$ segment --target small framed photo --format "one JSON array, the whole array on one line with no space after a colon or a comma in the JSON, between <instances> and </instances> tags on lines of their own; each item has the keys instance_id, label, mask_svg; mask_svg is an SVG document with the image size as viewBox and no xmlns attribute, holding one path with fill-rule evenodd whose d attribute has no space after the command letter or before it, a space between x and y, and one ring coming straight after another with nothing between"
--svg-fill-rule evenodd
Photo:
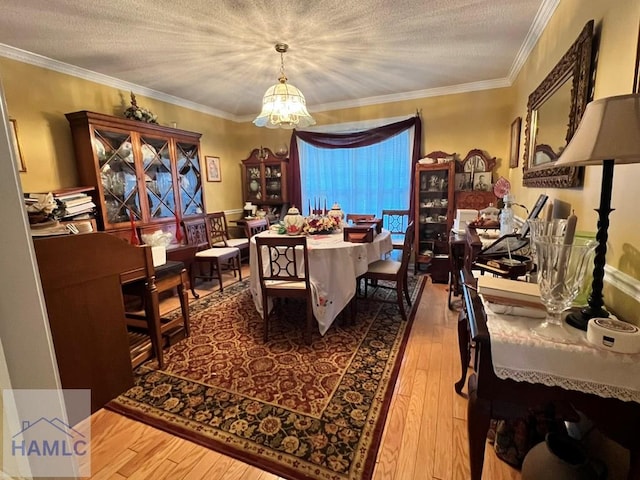
<instances>
[{"instance_id":1,"label":"small framed photo","mask_svg":"<svg viewBox=\"0 0 640 480\"><path fill-rule=\"evenodd\" d=\"M455 173L455 191L463 191L472 189L471 180L471 173Z\"/></svg>"},{"instance_id":2,"label":"small framed photo","mask_svg":"<svg viewBox=\"0 0 640 480\"><path fill-rule=\"evenodd\" d=\"M479 172L474 174L473 181L473 190L482 191L490 191L491 187L491 172Z\"/></svg>"},{"instance_id":3,"label":"small framed photo","mask_svg":"<svg viewBox=\"0 0 640 480\"><path fill-rule=\"evenodd\" d=\"M212 156L205 156L206 168L207 181L212 182L221 182L220 158Z\"/></svg>"},{"instance_id":4,"label":"small framed photo","mask_svg":"<svg viewBox=\"0 0 640 480\"><path fill-rule=\"evenodd\" d=\"M510 149L509 166L511 168L518 168L519 156L520 139L521 129L521 117L518 117L511 123Z\"/></svg>"},{"instance_id":5,"label":"small framed photo","mask_svg":"<svg viewBox=\"0 0 640 480\"><path fill-rule=\"evenodd\" d=\"M26 168L18 139L17 130L17 123L15 119L10 119L10 127L11 141L13 145L14 153L16 160L16 165L19 172L27 172Z\"/></svg>"}]
</instances>

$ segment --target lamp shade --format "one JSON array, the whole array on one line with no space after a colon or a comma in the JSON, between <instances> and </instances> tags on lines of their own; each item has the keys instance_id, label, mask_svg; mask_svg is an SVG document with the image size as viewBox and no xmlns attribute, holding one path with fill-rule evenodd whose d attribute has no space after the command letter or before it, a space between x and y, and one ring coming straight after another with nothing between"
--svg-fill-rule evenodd
<instances>
[{"instance_id":1,"label":"lamp shade","mask_svg":"<svg viewBox=\"0 0 640 480\"><path fill-rule=\"evenodd\" d=\"M577 129L569 143L553 166L577 166L602 165L603 160L612 160L617 164L634 163L640 163L640 94L631 94L604 98L592 101L587 106Z\"/></svg>"},{"instance_id":2,"label":"lamp shade","mask_svg":"<svg viewBox=\"0 0 640 480\"><path fill-rule=\"evenodd\" d=\"M316 122L307 110L305 97L296 87L291 84L286 83L286 78L281 77L280 82L268 88L264 95L263 100L262 110L252 123L259 127L291 129L296 128L303 128L315 124Z\"/></svg>"}]
</instances>

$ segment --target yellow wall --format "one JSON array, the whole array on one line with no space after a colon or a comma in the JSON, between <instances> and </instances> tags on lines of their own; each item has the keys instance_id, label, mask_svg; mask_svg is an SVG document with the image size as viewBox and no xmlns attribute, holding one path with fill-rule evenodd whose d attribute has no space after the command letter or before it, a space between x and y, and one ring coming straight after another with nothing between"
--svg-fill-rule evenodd
<instances>
[{"instance_id":1,"label":"yellow wall","mask_svg":"<svg viewBox=\"0 0 640 480\"><path fill-rule=\"evenodd\" d=\"M529 94L539 85L577 37L586 23L592 18L595 22L597 54L594 98L631 93L633 88L633 79L640 14L640 3L636 0L562 0L544 32L513 85L515 100L512 116L526 118L526 106ZM615 166L612 205L615 210L610 217L607 263L640 281L640 255L637 247L640 243L640 229L638 229L637 208L632 200L631 192L637 191L640 177L640 166L632 165ZM531 206L540 193L546 193L551 199L558 199L571 203L578 218L578 230L595 231L597 227L597 214L593 210L599 206L602 167L590 167L585 170L584 187L573 189L543 189L522 187L522 169L501 170L503 175L508 175L519 203ZM605 288L605 302L626 319L638 323L637 302L616 291ZM522 137L521 152L524 141Z\"/></svg>"},{"instance_id":2,"label":"yellow wall","mask_svg":"<svg viewBox=\"0 0 640 480\"><path fill-rule=\"evenodd\" d=\"M523 117L523 133L528 95L536 88L573 42L587 21L594 18L599 39L595 98L631 92L640 12L640 3L636 0L562 0L512 87L324 112L313 113L318 125L412 115L419 109L423 120L423 153L439 149L462 157L472 148L481 148L498 159L494 180L502 175L510 180L518 202L531 206L540 193L572 203L579 219L578 230L594 231L596 226L595 208L599 200L601 168L592 166L586 170L584 187L576 189L548 189L526 188L522 186L522 158L518 169L508 167L511 122L518 116ZM0 57L0 69L10 116L17 119L21 144L27 168L21 177L24 191L44 191L77 183L69 129L63 113L79 110L88 110L119 115L129 103L129 93L63 74ZM239 162L261 144L276 151L280 145L289 143L290 131L261 129L250 123L238 123L139 96L138 103L157 114L162 124L177 122L179 128L202 132L202 154L220 156L222 168L222 183L204 183L208 211L242 208ZM611 216L608 264L640 280L640 256L635 245L640 245L640 229L628 227L638 223L628 193L637 190L640 166L616 166L612 204L616 209ZM626 300L617 293L609 293L615 306L631 312Z\"/></svg>"},{"instance_id":3,"label":"yellow wall","mask_svg":"<svg viewBox=\"0 0 640 480\"><path fill-rule=\"evenodd\" d=\"M78 180L69 126L64 114L80 110L86 110L120 116L130 101L129 92L120 90L43 68L0 57L0 74L4 86L9 116L17 120L19 139L27 172L19 174L24 192L43 192L58 188L77 185ZM255 145L249 142L236 141L239 124L206 114L137 95L138 104L149 109L158 115L159 123L166 125L176 122L178 128L202 133L201 150L203 156L212 155L221 157L221 172L223 181L219 183L205 182L205 199L208 211L241 208L240 168L239 161L247 156Z\"/></svg>"}]
</instances>

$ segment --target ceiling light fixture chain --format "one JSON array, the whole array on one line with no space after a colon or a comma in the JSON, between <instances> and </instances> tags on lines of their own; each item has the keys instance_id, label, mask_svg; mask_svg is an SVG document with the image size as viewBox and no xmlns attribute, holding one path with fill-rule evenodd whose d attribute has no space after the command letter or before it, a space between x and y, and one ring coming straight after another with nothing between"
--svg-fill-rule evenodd
<instances>
[{"instance_id":1,"label":"ceiling light fixture chain","mask_svg":"<svg viewBox=\"0 0 640 480\"><path fill-rule=\"evenodd\" d=\"M281 59L280 74L278 79L278 83L267 89L263 97L263 104L261 113L254 119L253 123L257 126L261 127L290 129L297 128L303 128L315 124L315 121L306 108L306 101L304 95L294 86L287 83L287 78L284 72L284 55L288 50L288 45L284 43L277 43L274 48L280 55Z\"/></svg>"},{"instance_id":2,"label":"ceiling light fixture chain","mask_svg":"<svg viewBox=\"0 0 640 480\"><path fill-rule=\"evenodd\" d=\"M285 83L287 80L284 69L284 55L288 50L288 45L283 43L278 43L275 47L276 51L280 53L281 60L280 75L279 79L280 83Z\"/></svg>"}]
</instances>

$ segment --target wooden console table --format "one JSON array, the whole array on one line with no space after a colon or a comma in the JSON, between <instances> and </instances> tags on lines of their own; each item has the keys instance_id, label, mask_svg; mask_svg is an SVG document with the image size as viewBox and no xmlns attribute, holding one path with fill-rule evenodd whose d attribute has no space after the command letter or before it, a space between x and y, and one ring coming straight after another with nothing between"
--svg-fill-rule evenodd
<instances>
[{"instance_id":1,"label":"wooden console table","mask_svg":"<svg viewBox=\"0 0 640 480\"><path fill-rule=\"evenodd\" d=\"M640 404L613 399L562 388L498 378L494 372L491 350L491 342L486 323L486 316L482 302L475 289L475 281L470 273L463 270L461 275L463 298L463 308L459 315L458 330L462 370L460 379L455 385L456 392L460 393L464 385L470 358L470 340L475 342L474 372L469 379L468 431L471 480L481 480L487 432L492 418L506 418L523 409L552 403L582 412L598 427L601 432L630 451L630 467L627 480L636 480L640 478L640 437L637 433L640 429Z\"/></svg>"}]
</instances>

